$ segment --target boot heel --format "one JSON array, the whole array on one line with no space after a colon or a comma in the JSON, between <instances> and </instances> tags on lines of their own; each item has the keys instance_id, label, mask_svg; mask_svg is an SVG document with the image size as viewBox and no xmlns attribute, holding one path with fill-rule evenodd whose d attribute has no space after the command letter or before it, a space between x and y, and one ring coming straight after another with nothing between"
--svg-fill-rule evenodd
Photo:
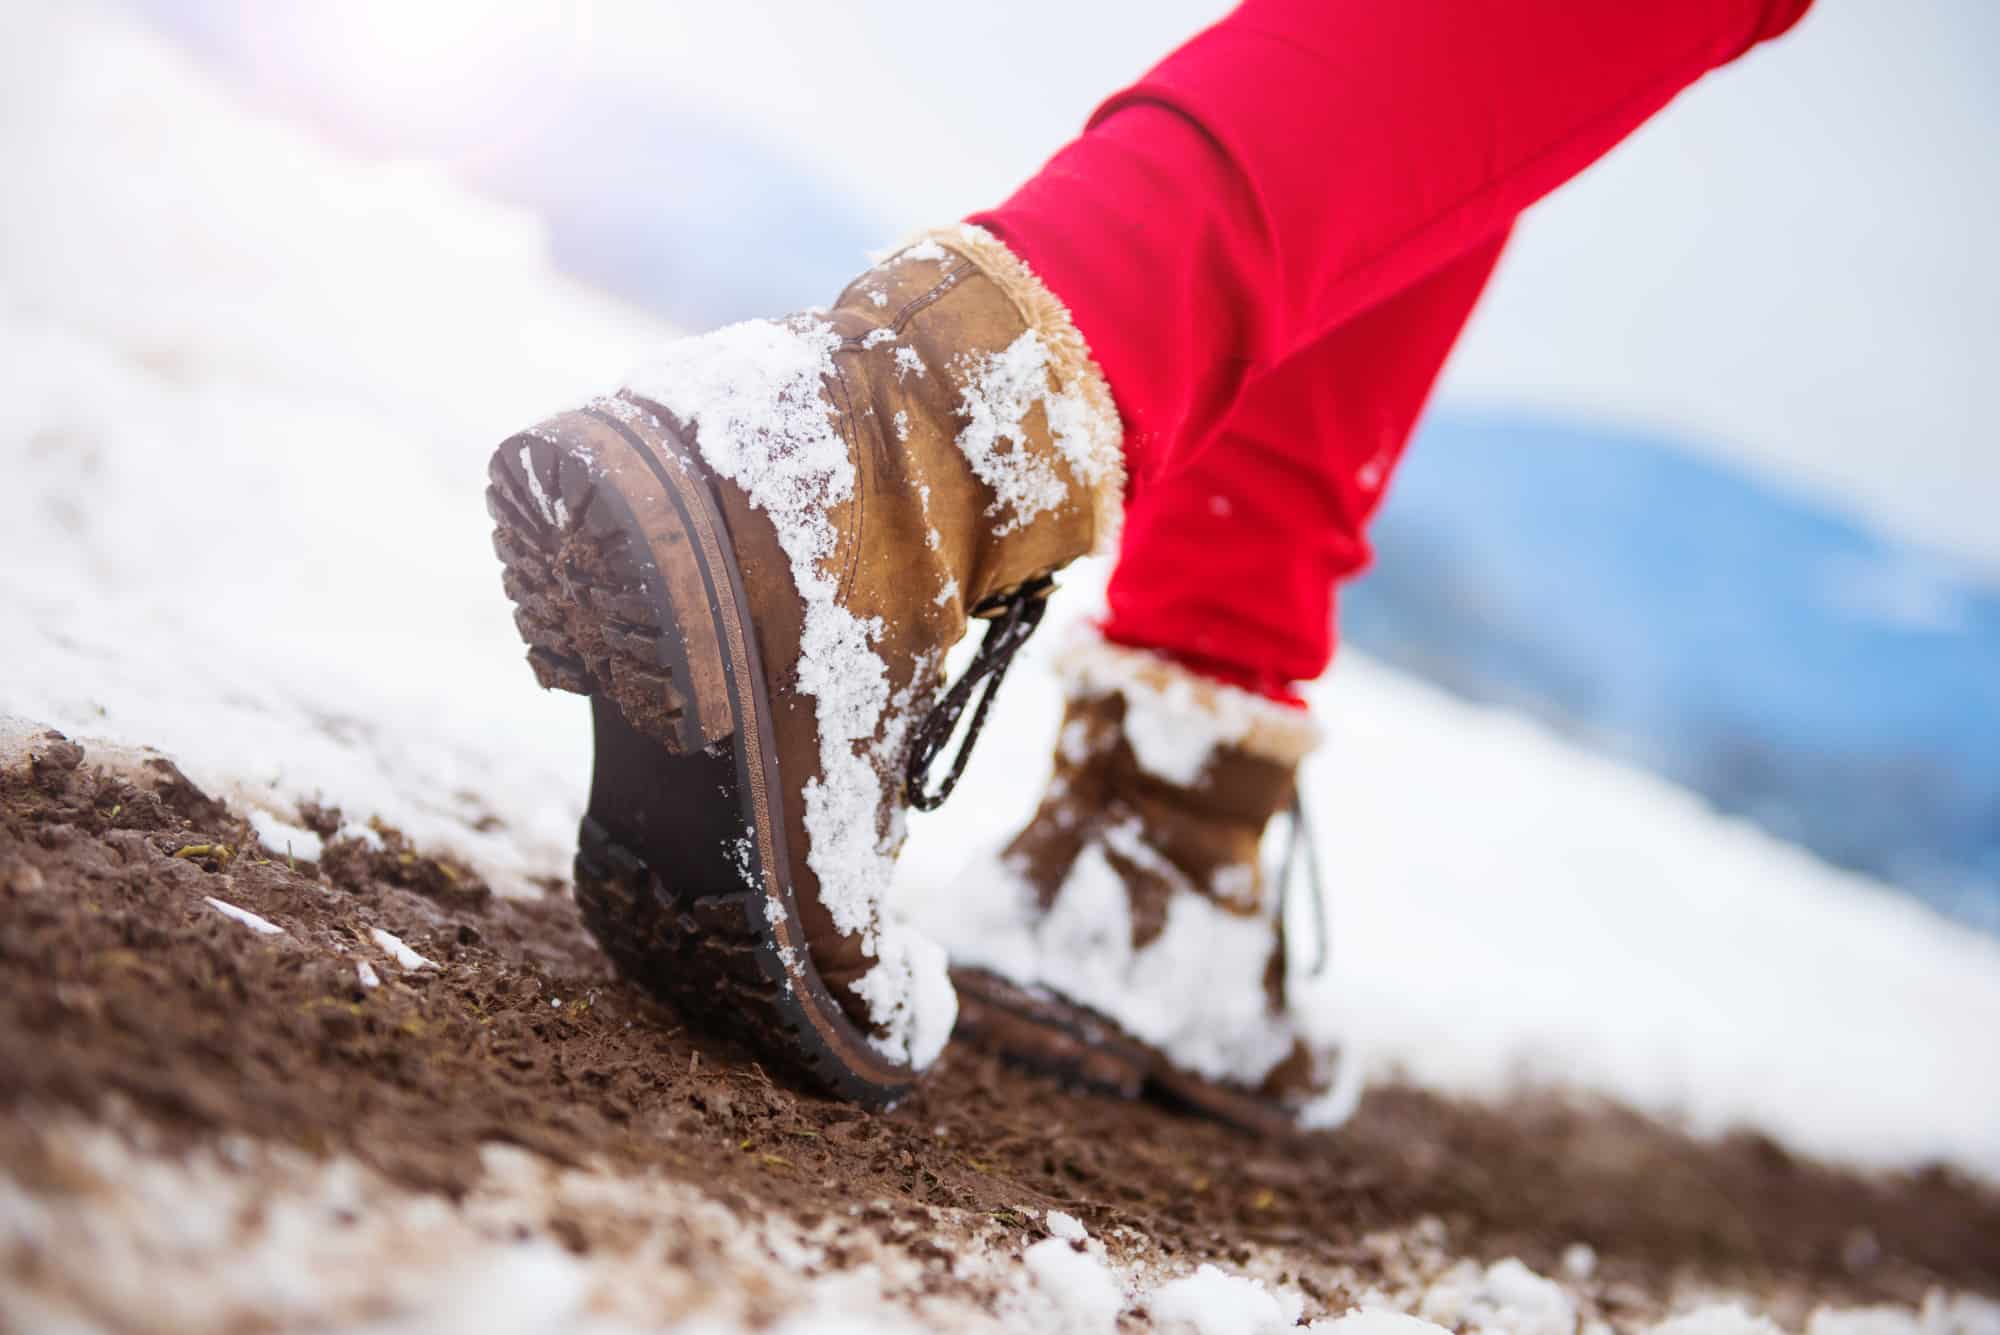
<instances>
[{"instance_id":1,"label":"boot heel","mask_svg":"<svg viewBox=\"0 0 2000 1335\"><path fill-rule=\"evenodd\" d=\"M677 475L699 486L684 469L655 466L673 448L658 422L614 400L584 410L562 414L506 440L491 458L486 496L506 592L515 604L515 624L528 647L527 660L541 686L610 700L634 728L678 755L691 754L735 732L706 572L682 505L668 488Z\"/></svg>"}]
</instances>

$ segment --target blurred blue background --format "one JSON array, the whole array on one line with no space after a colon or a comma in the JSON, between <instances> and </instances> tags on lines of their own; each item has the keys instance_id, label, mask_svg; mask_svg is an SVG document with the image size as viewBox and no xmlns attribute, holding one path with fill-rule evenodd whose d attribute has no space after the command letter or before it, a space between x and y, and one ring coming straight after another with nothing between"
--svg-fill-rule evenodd
<instances>
[{"instance_id":1,"label":"blurred blue background","mask_svg":"<svg viewBox=\"0 0 2000 1335\"><path fill-rule=\"evenodd\" d=\"M1470 697L1518 709L1663 775L1836 863L1884 878L1957 918L2000 931L2000 468L1987 397L2000 349L2000 272L1984 235L1998 210L2000 10L1973 0L1916 7L1854 0L1821 6L1793 37L1716 76L1525 221L1377 523L1378 568L1343 597L1345 642ZM569 271L691 328L794 308L830 297L871 248L1004 195L1113 88L1223 8L1174 0L1130 14L1035 0L1003 10L890 2L842 13L796 1L735 8L610 3L257 5L244 0L132 0L260 106L373 155L418 158L544 219L553 253Z\"/></svg>"},{"instance_id":2,"label":"blurred blue background","mask_svg":"<svg viewBox=\"0 0 2000 1335\"><path fill-rule=\"evenodd\" d=\"M1345 596L1341 623L1349 643L1472 698L1525 710L1572 734L1648 767L1834 862L1904 886L1949 913L1993 930L2000 920L2000 590L1961 563L1869 530L1852 518L1709 462L1683 441L1542 415L1445 411L1427 422L1377 523L1378 565Z\"/></svg>"}]
</instances>

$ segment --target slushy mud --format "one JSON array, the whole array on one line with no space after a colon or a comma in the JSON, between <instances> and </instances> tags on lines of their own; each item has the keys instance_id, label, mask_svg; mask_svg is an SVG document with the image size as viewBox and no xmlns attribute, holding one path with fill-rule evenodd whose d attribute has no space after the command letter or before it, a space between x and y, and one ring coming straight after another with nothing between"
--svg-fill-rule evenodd
<instances>
[{"instance_id":1,"label":"slushy mud","mask_svg":"<svg viewBox=\"0 0 2000 1335\"><path fill-rule=\"evenodd\" d=\"M1590 1281L1591 1312L1622 1326L1655 1317L1690 1283L1817 1301L1918 1303L1932 1287L2000 1294L2000 1194L1943 1167L1870 1176L1807 1160L1752 1132L1704 1140L1600 1099L1534 1090L1497 1104L1464 1103L1393 1083L1373 1089L1343 1131L1283 1146L1143 1105L1071 1091L955 1046L914 1096L883 1115L824 1098L768 1073L742 1048L696 1031L616 977L582 930L566 885L529 899L493 895L469 869L410 847L392 830L355 834L336 811L305 813L326 842L316 863L260 846L246 821L158 759L122 776L98 769L81 746L49 733L0 778L0 1150L17 1189L53 1201L74 1188L49 1167L41 1129L64 1117L101 1120L169 1155L246 1142L359 1161L402 1188L457 1202L481 1187L486 1145L508 1144L561 1168L682 1183L748 1220L780 1215L809 1229L834 1217L932 1263L925 1283L986 1299L949 1261L972 1239L1045 1237L1045 1211L1064 1210L1134 1263L1261 1265L1312 1295L1307 1317L1343 1310L1369 1286L1398 1283L1386 1237L1428 1237L1442 1253L1485 1261L1514 1255L1546 1274L1580 1241L1602 1258ZM629 1245L617 1219L574 1209L550 1225L574 1252ZM23 1282L46 1268L18 1245L0 1270ZM280 930L264 932L216 905L242 910Z\"/></svg>"}]
</instances>

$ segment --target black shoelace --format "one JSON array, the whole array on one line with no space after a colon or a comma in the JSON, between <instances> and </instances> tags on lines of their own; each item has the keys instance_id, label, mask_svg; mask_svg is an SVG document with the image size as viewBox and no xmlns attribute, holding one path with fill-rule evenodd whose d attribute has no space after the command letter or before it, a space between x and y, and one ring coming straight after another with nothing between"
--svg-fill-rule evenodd
<instances>
[{"instance_id":1,"label":"black shoelace","mask_svg":"<svg viewBox=\"0 0 2000 1335\"><path fill-rule=\"evenodd\" d=\"M1295 882L1294 871L1302 848L1310 893L1315 935L1315 958L1307 974L1308 979L1318 979L1330 963L1330 937L1329 918L1320 863L1299 787L1295 783L1290 808L1290 831L1279 875L1279 917L1281 934L1288 915Z\"/></svg>"},{"instance_id":2,"label":"black shoelace","mask_svg":"<svg viewBox=\"0 0 2000 1335\"><path fill-rule=\"evenodd\" d=\"M1056 587L1053 578L1044 574L975 608L972 615L990 620L973 662L931 710L917 730L906 767L905 796L911 805L922 811L936 810L950 796L963 774L999 686L1016 654L1041 623L1049 594ZM928 790L930 769L951 738L974 695L983 684L965 736L946 775L934 793Z\"/></svg>"}]
</instances>

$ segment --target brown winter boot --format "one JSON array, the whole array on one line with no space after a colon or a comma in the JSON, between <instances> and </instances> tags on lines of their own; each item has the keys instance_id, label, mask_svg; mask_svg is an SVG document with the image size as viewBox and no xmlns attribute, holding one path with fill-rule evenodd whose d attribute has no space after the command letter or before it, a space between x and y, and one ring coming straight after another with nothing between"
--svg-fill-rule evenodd
<instances>
[{"instance_id":1,"label":"brown winter boot","mask_svg":"<svg viewBox=\"0 0 2000 1335\"><path fill-rule=\"evenodd\" d=\"M508 439L493 457L488 498L507 591L541 683L592 696L597 762L575 870L583 918L623 971L674 1001L690 1019L722 1026L844 1095L878 1106L895 1100L944 1047L957 1013L942 950L883 912L909 792L935 802L925 773L979 682L989 692L1040 615L1053 570L1114 540L1124 487L1119 424L1107 388L1062 305L994 236L967 225L934 232L851 283L831 310L733 326L668 346L619 393ZM954 691L939 702L942 659L972 618L991 622L979 656Z\"/></svg>"},{"instance_id":2,"label":"brown winter boot","mask_svg":"<svg viewBox=\"0 0 2000 1335\"><path fill-rule=\"evenodd\" d=\"M958 883L950 944L961 1001L961 1032L1027 1064L1136 1096L1149 1091L1239 1126L1274 1133L1331 1126L1344 1119L1358 1090L1350 1078L1337 1083L1333 1048L1304 1035L1287 1000L1286 951L1279 901L1261 870L1260 846L1271 817L1293 807L1296 767L1318 738L1306 714L1198 676L1158 656L1115 646L1088 632L1066 648L1060 664L1069 697L1050 784L1034 818L997 859Z\"/></svg>"}]
</instances>

